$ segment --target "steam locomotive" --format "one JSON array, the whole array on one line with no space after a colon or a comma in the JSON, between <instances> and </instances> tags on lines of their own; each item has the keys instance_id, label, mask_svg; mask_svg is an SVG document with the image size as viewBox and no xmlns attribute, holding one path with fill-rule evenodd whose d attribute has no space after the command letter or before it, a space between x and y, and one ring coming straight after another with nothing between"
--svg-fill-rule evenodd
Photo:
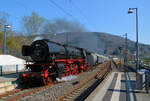
<instances>
[{"instance_id":1,"label":"steam locomotive","mask_svg":"<svg viewBox=\"0 0 150 101\"><path fill-rule=\"evenodd\" d=\"M22 79L23 83L28 85L32 85L35 83L42 83L46 85L50 84L54 81L56 81L56 78L60 78L66 76L72 75L76 75L89 69L89 67L90 67L96 64L101 63L107 59L102 58L100 55L93 53L90 52L85 49L77 47L66 45L54 42L47 39L41 39L39 40L33 41L31 45L24 45L22 48L22 55L24 56L28 56L32 58L32 64L31 62L26 64L26 68L30 69L31 72L22 74L20 77Z\"/></svg>"}]
</instances>

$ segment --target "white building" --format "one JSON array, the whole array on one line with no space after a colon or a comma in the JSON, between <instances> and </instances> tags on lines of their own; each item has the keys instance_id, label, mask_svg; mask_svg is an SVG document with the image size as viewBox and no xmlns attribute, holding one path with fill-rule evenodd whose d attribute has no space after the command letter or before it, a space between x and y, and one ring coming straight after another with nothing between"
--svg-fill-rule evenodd
<instances>
[{"instance_id":1,"label":"white building","mask_svg":"<svg viewBox=\"0 0 150 101\"><path fill-rule=\"evenodd\" d=\"M2 71L5 72L12 72L18 70L24 70L25 65L23 65L27 62L25 60L18 58L14 56L8 55L0 55L0 69L2 66Z\"/></svg>"}]
</instances>

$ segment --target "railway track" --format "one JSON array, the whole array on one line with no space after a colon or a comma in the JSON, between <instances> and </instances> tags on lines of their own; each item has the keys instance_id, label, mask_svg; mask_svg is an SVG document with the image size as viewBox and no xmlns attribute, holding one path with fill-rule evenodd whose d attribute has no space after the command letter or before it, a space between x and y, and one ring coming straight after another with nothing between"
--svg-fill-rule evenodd
<instances>
[{"instance_id":1,"label":"railway track","mask_svg":"<svg viewBox=\"0 0 150 101\"><path fill-rule=\"evenodd\" d=\"M87 97L97 86L105 77L107 75L111 68L111 62L107 62L105 63L99 68L99 72L96 72L89 77L78 84L71 90L66 93L62 96L56 99L56 101L67 101L72 99L76 99L76 101L81 100L81 101ZM0 101L15 101L26 96L28 96L32 94L40 91L49 87L53 85L54 84L50 85L39 87L27 89L19 89L12 91L8 92L5 94L0 95ZM83 92L84 91L86 92Z\"/></svg>"},{"instance_id":2,"label":"railway track","mask_svg":"<svg viewBox=\"0 0 150 101\"><path fill-rule=\"evenodd\" d=\"M0 95L0 101L15 101L25 96L27 96L31 94L39 91L49 87L53 85L47 85L45 86L39 87L27 89L19 89L5 93L5 94Z\"/></svg>"},{"instance_id":3,"label":"railway track","mask_svg":"<svg viewBox=\"0 0 150 101\"><path fill-rule=\"evenodd\" d=\"M85 80L84 80L74 88L66 93L62 96L61 96L54 101L84 101L97 86L103 81L112 68L113 66L114 68L114 66L111 61L110 61L106 63L99 69L99 73L98 71L96 74L94 74Z\"/></svg>"}]
</instances>

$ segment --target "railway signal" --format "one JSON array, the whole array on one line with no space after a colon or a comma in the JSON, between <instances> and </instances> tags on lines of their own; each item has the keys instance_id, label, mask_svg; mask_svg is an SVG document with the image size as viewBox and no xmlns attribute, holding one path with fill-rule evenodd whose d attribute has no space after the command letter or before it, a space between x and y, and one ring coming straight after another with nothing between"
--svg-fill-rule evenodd
<instances>
[{"instance_id":1,"label":"railway signal","mask_svg":"<svg viewBox=\"0 0 150 101\"><path fill-rule=\"evenodd\" d=\"M126 33L122 36L125 36L125 44L124 57L124 63L126 66L128 59L128 47L127 43L128 45L127 40L127 33Z\"/></svg>"}]
</instances>

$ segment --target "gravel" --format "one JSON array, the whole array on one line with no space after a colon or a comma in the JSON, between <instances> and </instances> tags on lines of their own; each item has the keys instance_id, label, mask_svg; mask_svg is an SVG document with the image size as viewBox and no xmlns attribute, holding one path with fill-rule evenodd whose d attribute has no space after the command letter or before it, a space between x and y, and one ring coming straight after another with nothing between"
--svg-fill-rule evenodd
<instances>
[{"instance_id":1,"label":"gravel","mask_svg":"<svg viewBox=\"0 0 150 101\"><path fill-rule=\"evenodd\" d=\"M25 97L18 100L19 101L32 101L30 100L35 101L56 101L54 100L60 96L64 95L64 93L65 93L71 89L78 83L86 78L92 74L98 71L98 68L95 68L97 69L91 71L82 73L78 75L77 79L71 80L73 81L68 81L60 83L53 85L50 87L42 90L38 92L32 94L28 96L25 96Z\"/></svg>"}]
</instances>

